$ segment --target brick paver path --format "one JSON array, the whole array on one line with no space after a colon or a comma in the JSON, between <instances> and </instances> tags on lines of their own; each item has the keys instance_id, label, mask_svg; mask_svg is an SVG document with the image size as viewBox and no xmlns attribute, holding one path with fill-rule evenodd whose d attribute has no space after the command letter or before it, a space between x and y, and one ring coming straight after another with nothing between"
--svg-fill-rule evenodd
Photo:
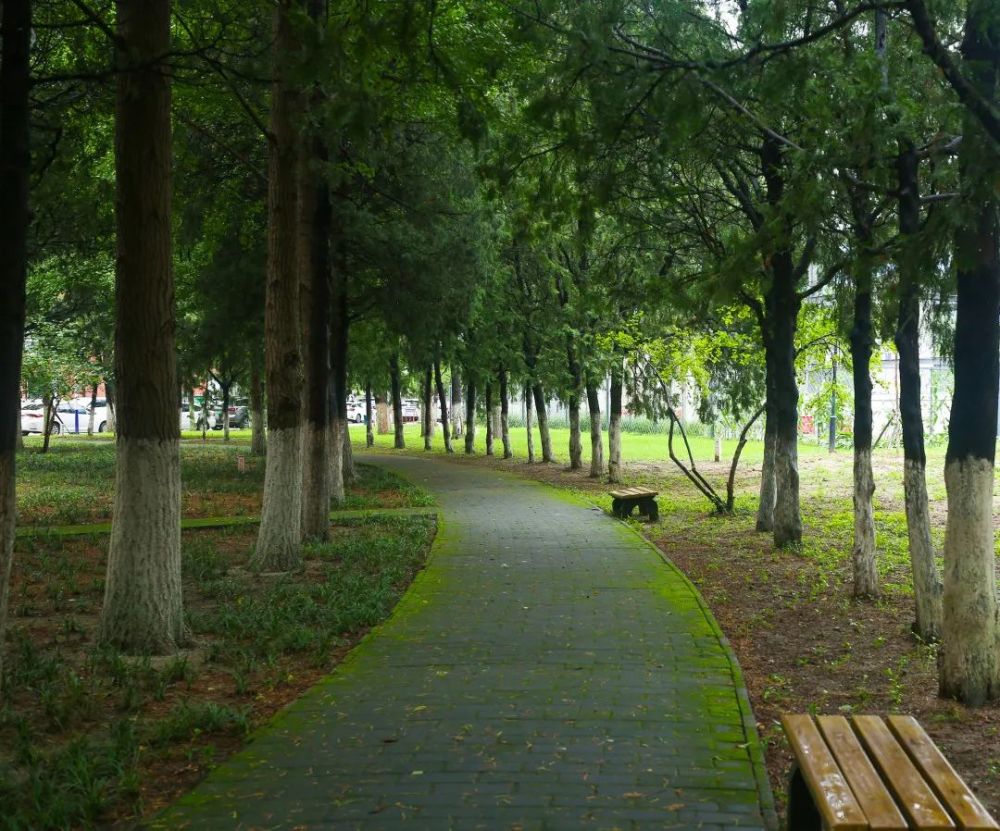
<instances>
[{"instance_id":1,"label":"brick paver path","mask_svg":"<svg viewBox=\"0 0 1000 831\"><path fill-rule=\"evenodd\" d=\"M543 485L472 466L412 457L370 459L400 472L438 494L443 519L428 568L421 573L388 622L377 630L329 677L264 728L251 743L153 824L164 828L345 828L508 829L763 828L773 825L771 801L742 682L717 627L686 580L626 526Z\"/></svg>"}]
</instances>

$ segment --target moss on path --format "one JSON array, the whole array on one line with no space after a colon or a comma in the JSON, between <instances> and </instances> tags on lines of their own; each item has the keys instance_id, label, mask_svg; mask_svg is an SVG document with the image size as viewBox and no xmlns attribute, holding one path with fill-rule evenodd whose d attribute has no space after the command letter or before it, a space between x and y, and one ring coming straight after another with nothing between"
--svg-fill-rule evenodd
<instances>
[{"instance_id":1,"label":"moss on path","mask_svg":"<svg viewBox=\"0 0 1000 831\"><path fill-rule=\"evenodd\" d=\"M372 632L335 672L257 733L249 747L215 770L202 784L152 823L155 828L421 827L426 828L773 828L773 809L754 724L738 668L719 629L691 584L633 531L587 503L510 475L425 458L381 458L369 460L406 476L437 495L443 516L429 562L386 623Z\"/></svg>"}]
</instances>

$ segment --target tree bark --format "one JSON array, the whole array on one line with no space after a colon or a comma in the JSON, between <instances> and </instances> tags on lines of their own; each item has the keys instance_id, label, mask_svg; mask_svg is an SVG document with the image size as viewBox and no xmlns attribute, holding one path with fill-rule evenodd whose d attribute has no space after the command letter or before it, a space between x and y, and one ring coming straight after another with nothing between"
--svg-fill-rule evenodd
<instances>
[{"instance_id":1,"label":"tree bark","mask_svg":"<svg viewBox=\"0 0 1000 831\"><path fill-rule=\"evenodd\" d=\"M30 140L30 53L32 16L30 0L4 0L0 10L0 252L0 365L0 695L2 699L3 660L16 524L16 454L21 437L20 418L20 387L26 304L27 242L30 219L29 206Z\"/></svg>"},{"instance_id":2,"label":"tree bark","mask_svg":"<svg viewBox=\"0 0 1000 831\"><path fill-rule=\"evenodd\" d=\"M500 420L501 438L503 446L503 459L510 459L513 455L511 447L509 428L509 401L508 378L507 370L501 366L498 374L500 405Z\"/></svg>"},{"instance_id":3,"label":"tree bark","mask_svg":"<svg viewBox=\"0 0 1000 831\"><path fill-rule=\"evenodd\" d=\"M996 699L1000 693L1000 675L994 537L992 518L998 394L1000 386L1000 208L995 186L1000 171L997 150L980 122L966 109L959 165L964 204L963 223L956 232L957 302L954 348L954 388L945 471L948 505L944 559L942 642L939 654L939 693L974 706ZM1000 91L1000 26L992 0L973 0L968 4L964 38L961 47L967 78L996 108Z\"/></svg>"},{"instance_id":4,"label":"tree bark","mask_svg":"<svg viewBox=\"0 0 1000 831\"><path fill-rule=\"evenodd\" d=\"M873 425L872 420L872 383L869 370L873 345L872 314L872 275L869 267L862 262L862 271L855 278L854 323L850 337L855 405L854 410L853 496L854 516L854 536L852 556L853 572L853 595L857 598L874 598L880 595L879 580L876 559L877 553L872 499L875 489L871 458Z\"/></svg>"},{"instance_id":5,"label":"tree bark","mask_svg":"<svg viewBox=\"0 0 1000 831\"><path fill-rule=\"evenodd\" d=\"M453 421L452 430L452 434L454 438L458 438L462 436L462 402L463 400L461 379L459 367L453 364L451 368L451 401Z\"/></svg>"},{"instance_id":6,"label":"tree bark","mask_svg":"<svg viewBox=\"0 0 1000 831\"><path fill-rule=\"evenodd\" d=\"M303 338L306 385L303 448L302 533L304 539L324 541L329 538L330 512L333 484L329 458L332 416L331 399L331 277L330 234L333 212L328 186L322 171L328 159L327 147L318 136L305 138L302 143L302 157L299 161L300 249L300 277L304 289L302 303L304 334ZM321 9L313 2L309 13L320 26Z\"/></svg>"},{"instance_id":7,"label":"tree bark","mask_svg":"<svg viewBox=\"0 0 1000 831\"><path fill-rule=\"evenodd\" d=\"M125 68L118 74L115 128L117 257L116 266L116 339L115 358L118 405L117 455L113 519L103 605L98 634L99 642L130 653L166 654L175 651L189 640L183 614L180 535L181 493L176 368L174 294L171 251L171 94L169 76L160 60L170 47L170 0L150 0L139 8L126 0L116 1L119 60Z\"/></svg>"},{"instance_id":8,"label":"tree bark","mask_svg":"<svg viewBox=\"0 0 1000 831\"><path fill-rule=\"evenodd\" d=\"M379 435L383 435L388 434L390 430L389 420L389 410L388 403L383 395L375 395L377 431Z\"/></svg>"},{"instance_id":9,"label":"tree bark","mask_svg":"<svg viewBox=\"0 0 1000 831\"><path fill-rule=\"evenodd\" d=\"M394 354L390 359L390 380L394 427L394 448L399 449L405 449L405 444L400 384L400 374L398 356Z\"/></svg>"},{"instance_id":10,"label":"tree bark","mask_svg":"<svg viewBox=\"0 0 1000 831\"><path fill-rule=\"evenodd\" d=\"M553 462L551 439L548 423L545 394L541 383L539 382L533 385L532 389L535 405L542 450L542 463L548 463Z\"/></svg>"},{"instance_id":11,"label":"tree bark","mask_svg":"<svg viewBox=\"0 0 1000 831\"><path fill-rule=\"evenodd\" d=\"M536 459L532 421L533 421L532 415L533 407L531 386L526 384L524 388L525 422L527 437L527 455L529 464L535 463Z\"/></svg>"},{"instance_id":12,"label":"tree bark","mask_svg":"<svg viewBox=\"0 0 1000 831\"><path fill-rule=\"evenodd\" d=\"M350 434L350 422L343 417L341 434L342 438L342 477L345 487L357 481L357 472L354 464L353 449Z\"/></svg>"},{"instance_id":13,"label":"tree bark","mask_svg":"<svg viewBox=\"0 0 1000 831\"><path fill-rule=\"evenodd\" d=\"M621 444L622 392L623 382L621 356L616 352L611 371L610 388L609 439L608 482L613 483L622 483Z\"/></svg>"},{"instance_id":14,"label":"tree bark","mask_svg":"<svg viewBox=\"0 0 1000 831\"><path fill-rule=\"evenodd\" d=\"M432 402L433 395L432 391L433 387L433 367L429 365L425 371L423 390L424 451L432 451L434 416Z\"/></svg>"},{"instance_id":15,"label":"tree bark","mask_svg":"<svg viewBox=\"0 0 1000 831\"><path fill-rule=\"evenodd\" d=\"M776 495L774 465L776 437L775 432L776 420L770 413L771 406L765 403L765 423L763 457L757 515L755 528L759 532L772 532L774 527L774 512Z\"/></svg>"},{"instance_id":16,"label":"tree bark","mask_svg":"<svg viewBox=\"0 0 1000 831\"><path fill-rule=\"evenodd\" d=\"M919 159L911 142L903 145L897 159L899 231L902 243L896 269L899 275L898 306L895 341L899 357L899 402L904 454L904 489L909 551L913 575L915 610L914 632L926 642L936 642L941 638L942 615L942 587L935 560L935 552L931 538L926 476L926 462L921 404L921 389L919 345L920 311L919 273L921 256L913 247L913 239L920 229Z\"/></svg>"},{"instance_id":17,"label":"tree bark","mask_svg":"<svg viewBox=\"0 0 1000 831\"><path fill-rule=\"evenodd\" d=\"M491 380L487 380L485 384L486 433L486 456L494 456L494 440L495 436L494 431L493 406L493 389Z\"/></svg>"},{"instance_id":18,"label":"tree bark","mask_svg":"<svg viewBox=\"0 0 1000 831\"><path fill-rule=\"evenodd\" d=\"M469 376L466 381L466 420L464 441L466 454L474 454L475 428L476 386L473 378Z\"/></svg>"},{"instance_id":19,"label":"tree bark","mask_svg":"<svg viewBox=\"0 0 1000 831\"><path fill-rule=\"evenodd\" d=\"M373 418L373 398L370 380L366 385L365 411L366 435L366 447L374 447Z\"/></svg>"},{"instance_id":20,"label":"tree bark","mask_svg":"<svg viewBox=\"0 0 1000 831\"><path fill-rule=\"evenodd\" d=\"M291 20L293 0L279 0L275 13L274 74L268 144L268 241L265 313L265 367L268 402L269 437L261 522L250 566L255 571L279 572L294 569L301 563L302 437L302 361L300 353L298 279L296 270L297 142L292 120L298 99L285 75L284 63L295 45Z\"/></svg>"},{"instance_id":21,"label":"tree bark","mask_svg":"<svg viewBox=\"0 0 1000 831\"><path fill-rule=\"evenodd\" d=\"M440 408L442 430L445 449L446 453L450 454L454 452L451 437L448 410L447 398L441 372L440 360L435 359L433 369L435 382Z\"/></svg>"},{"instance_id":22,"label":"tree bark","mask_svg":"<svg viewBox=\"0 0 1000 831\"><path fill-rule=\"evenodd\" d=\"M251 455L264 457L266 452L266 442L264 404L264 394L259 361L255 357L251 364L250 405L251 423Z\"/></svg>"},{"instance_id":23,"label":"tree bark","mask_svg":"<svg viewBox=\"0 0 1000 831\"><path fill-rule=\"evenodd\" d=\"M581 371L572 337L567 335L567 365L571 380L571 388L567 402L569 417L569 444L570 470L578 470L582 468L582 441L580 419L580 390L582 386L582 380Z\"/></svg>"},{"instance_id":24,"label":"tree bark","mask_svg":"<svg viewBox=\"0 0 1000 831\"><path fill-rule=\"evenodd\" d=\"M603 458L602 421L599 396L597 384L591 378L587 378L586 389L590 421L591 455L590 478L600 478L603 473L604 466Z\"/></svg>"},{"instance_id":25,"label":"tree bark","mask_svg":"<svg viewBox=\"0 0 1000 831\"><path fill-rule=\"evenodd\" d=\"M348 286L348 275L341 251L337 249L338 259L333 269L332 292L333 297L329 361L330 367L330 402L331 416L328 464L328 472L331 482L331 498L335 504L342 504L346 496L346 486L355 480L352 450L349 439L349 425L347 411L348 386L349 338L350 328Z\"/></svg>"},{"instance_id":26,"label":"tree bark","mask_svg":"<svg viewBox=\"0 0 1000 831\"><path fill-rule=\"evenodd\" d=\"M92 387L90 404L89 408L87 424L87 435L93 437L95 425L95 413L97 398L97 386L95 383Z\"/></svg>"},{"instance_id":27,"label":"tree bark","mask_svg":"<svg viewBox=\"0 0 1000 831\"><path fill-rule=\"evenodd\" d=\"M771 281L765 295L764 307L765 331L763 337L765 350L769 355L769 398L768 419L774 421L774 466L776 495L773 532L775 545L781 547L798 545L801 541L802 528L799 499L799 478L797 461L798 411L798 391L795 370L795 349L794 342L801 299L795 289L797 267L793 260L789 239L780 239L775 250L769 253ZM761 152L762 172L767 185L767 200L776 211L783 211L784 181L782 171L781 147L776 140L766 137Z\"/></svg>"}]
</instances>

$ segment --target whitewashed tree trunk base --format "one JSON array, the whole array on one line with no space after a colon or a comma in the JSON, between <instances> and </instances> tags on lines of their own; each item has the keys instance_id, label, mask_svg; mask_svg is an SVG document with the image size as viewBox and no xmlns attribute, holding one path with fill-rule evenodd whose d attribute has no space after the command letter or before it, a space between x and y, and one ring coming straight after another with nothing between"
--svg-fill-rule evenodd
<instances>
[{"instance_id":1,"label":"whitewashed tree trunk base","mask_svg":"<svg viewBox=\"0 0 1000 831\"><path fill-rule=\"evenodd\" d=\"M331 421L330 429L329 454L329 467L328 471L331 501L335 505L341 505L345 501L346 493L344 471L344 458L343 454L344 446L338 439L341 433L340 419L335 417Z\"/></svg>"},{"instance_id":2,"label":"whitewashed tree trunk base","mask_svg":"<svg viewBox=\"0 0 1000 831\"><path fill-rule=\"evenodd\" d=\"M600 414L595 415L591 414L591 421L590 433L591 443L591 460L589 477L593 478L601 478L604 469L603 450L603 443Z\"/></svg>"},{"instance_id":3,"label":"whitewashed tree trunk base","mask_svg":"<svg viewBox=\"0 0 1000 831\"><path fill-rule=\"evenodd\" d=\"M930 523L926 482L925 466L916 460L904 460L904 488L909 550L913 574L916 618L913 631L925 642L936 642L941 638L942 615L942 587L937 568L930 530Z\"/></svg>"},{"instance_id":4,"label":"whitewashed tree trunk base","mask_svg":"<svg viewBox=\"0 0 1000 831\"><path fill-rule=\"evenodd\" d=\"M119 437L117 444L116 482L105 591L98 638L100 642L130 653L167 654L176 651L190 640L184 624L181 580L181 538L180 534L181 490L178 439L154 440Z\"/></svg>"},{"instance_id":5,"label":"whitewashed tree trunk base","mask_svg":"<svg viewBox=\"0 0 1000 831\"><path fill-rule=\"evenodd\" d=\"M341 420L342 450L342 476L345 486L356 481L357 476L354 463L353 450L350 437L349 424L346 420Z\"/></svg>"},{"instance_id":6,"label":"whitewashed tree trunk base","mask_svg":"<svg viewBox=\"0 0 1000 831\"><path fill-rule=\"evenodd\" d=\"M269 445L265 473L263 511L256 545L250 561L252 571L289 571L298 567L301 562L302 428L296 427L269 431Z\"/></svg>"},{"instance_id":7,"label":"whitewashed tree trunk base","mask_svg":"<svg viewBox=\"0 0 1000 831\"><path fill-rule=\"evenodd\" d=\"M942 642L939 657L940 694L976 706L995 699L1000 691L997 612L994 537L992 521L994 469L992 463L984 459L966 458L948 462L945 468L948 508L944 561Z\"/></svg>"},{"instance_id":8,"label":"whitewashed tree trunk base","mask_svg":"<svg viewBox=\"0 0 1000 831\"><path fill-rule=\"evenodd\" d=\"M775 459L775 450L773 441L769 443L765 441L764 455L761 472L761 480L757 515L755 528L759 532L769 532L774 530L774 514L776 498Z\"/></svg>"},{"instance_id":9,"label":"whitewashed tree trunk base","mask_svg":"<svg viewBox=\"0 0 1000 831\"><path fill-rule=\"evenodd\" d=\"M786 441L779 435L776 440L774 469L776 497L774 509L774 542L777 547L794 546L800 544L802 530L799 500L799 476L797 466L797 449L795 441Z\"/></svg>"},{"instance_id":10,"label":"whitewashed tree trunk base","mask_svg":"<svg viewBox=\"0 0 1000 831\"><path fill-rule=\"evenodd\" d=\"M5 634L9 603L10 587L16 526L15 455L12 451L0 455L0 701L3 695L2 681L3 676Z\"/></svg>"},{"instance_id":11,"label":"whitewashed tree trunk base","mask_svg":"<svg viewBox=\"0 0 1000 831\"><path fill-rule=\"evenodd\" d=\"M867 449L856 449L854 453L854 493L853 497L854 509L854 539L852 556L853 572L853 595L857 598L874 598L879 596L880 590L876 559L877 555L872 499L875 489L871 460L871 451Z\"/></svg>"}]
</instances>

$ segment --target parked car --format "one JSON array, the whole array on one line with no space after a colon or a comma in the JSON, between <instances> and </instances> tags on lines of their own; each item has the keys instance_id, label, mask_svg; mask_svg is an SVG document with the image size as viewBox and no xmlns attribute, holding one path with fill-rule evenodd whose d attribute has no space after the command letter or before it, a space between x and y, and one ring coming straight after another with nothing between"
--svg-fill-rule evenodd
<instances>
[{"instance_id":1,"label":"parked car","mask_svg":"<svg viewBox=\"0 0 1000 831\"><path fill-rule=\"evenodd\" d=\"M194 429L199 431L206 427L209 429L221 429L221 423L216 427L218 413L210 409L206 416L202 408L194 407ZM191 430L188 407L185 407L180 410L179 417L179 425L181 430ZM207 417L207 424L205 423Z\"/></svg>"},{"instance_id":2,"label":"parked car","mask_svg":"<svg viewBox=\"0 0 1000 831\"><path fill-rule=\"evenodd\" d=\"M347 403L347 420L352 423L361 424L365 422L366 412L365 402L349 399Z\"/></svg>"},{"instance_id":3,"label":"parked car","mask_svg":"<svg viewBox=\"0 0 1000 831\"><path fill-rule=\"evenodd\" d=\"M89 425L91 403L89 399L73 399L57 403L51 433L55 435L63 433L86 433ZM43 401L35 399L24 403L21 408L21 430L24 435L35 433L42 434L44 430L45 405ZM108 407L105 399L98 399L98 405L94 410L94 432L105 433L108 428Z\"/></svg>"},{"instance_id":4,"label":"parked car","mask_svg":"<svg viewBox=\"0 0 1000 831\"><path fill-rule=\"evenodd\" d=\"M228 408L229 420L229 426L233 429L244 429L250 425L250 417L248 404L245 400L237 399L230 403ZM216 420L213 429L220 430L224 428L221 409L216 416Z\"/></svg>"}]
</instances>

